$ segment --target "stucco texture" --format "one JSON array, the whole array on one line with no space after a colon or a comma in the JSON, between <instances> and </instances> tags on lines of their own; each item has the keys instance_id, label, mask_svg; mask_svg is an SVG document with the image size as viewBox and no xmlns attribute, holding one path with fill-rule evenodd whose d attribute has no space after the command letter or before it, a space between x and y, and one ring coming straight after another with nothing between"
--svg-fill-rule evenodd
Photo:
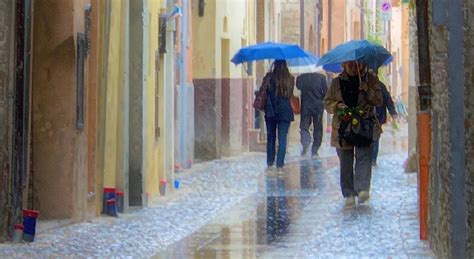
<instances>
[{"instance_id":1,"label":"stucco texture","mask_svg":"<svg viewBox=\"0 0 474 259\"><path fill-rule=\"evenodd\" d=\"M13 91L13 79L12 75L13 61L13 55L12 50L13 42L13 24L14 12L12 11L13 3L9 0L0 0L0 24L4 25L0 27L0 121L2 122L0 126L0 146L2 147L0 157L0 242L4 240L8 223L9 205L10 180L12 175L12 166L11 162L12 156L12 124L13 126L12 115L13 101L10 97Z\"/></svg>"},{"instance_id":2,"label":"stucco texture","mask_svg":"<svg viewBox=\"0 0 474 259\"><path fill-rule=\"evenodd\" d=\"M431 24L430 30L431 38L430 50L431 54L432 87L433 95L432 105L433 123L432 156L430 174L430 195L429 218L430 241L433 249L440 258L453 258L453 239L460 233L454 233L453 224L464 224L460 222L454 222L453 215L453 184L454 174L451 154L453 149L457 144L450 142L450 133L454 129L449 123L449 102L450 88L459 87L450 85L448 80L450 76L456 76L448 74L448 69L452 63L448 63L450 55L455 54L448 51L448 42L451 31L446 23L438 26ZM453 100L464 102L465 116L464 120L465 134L465 154L466 158L465 177L465 198L467 211L465 211L467 220L466 225L466 258L472 258L474 254L474 202L474 184L473 151L474 131L472 122L474 118L474 107L472 101L474 97L472 77L474 70L474 65L471 58L464 58L464 100ZM474 25L472 17L474 13L474 5L473 1L464 0L465 9L464 26L464 46L462 50L464 57L471 57L474 53L474 34L470 28Z\"/></svg>"},{"instance_id":3,"label":"stucco texture","mask_svg":"<svg viewBox=\"0 0 474 259\"><path fill-rule=\"evenodd\" d=\"M87 182L82 172L86 172L86 162L80 154L85 151L86 144L80 141L83 134L75 130L76 108L75 71L76 64L75 43L72 33L74 29L72 16L73 1L48 1L44 3L35 2L35 11L33 56L32 99L32 164L34 187L35 192L33 196L35 209L39 209L42 218L66 218L73 217L73 208L82 202L77 192L83 187L79 186Z\"/></svg>"}]
</instances>

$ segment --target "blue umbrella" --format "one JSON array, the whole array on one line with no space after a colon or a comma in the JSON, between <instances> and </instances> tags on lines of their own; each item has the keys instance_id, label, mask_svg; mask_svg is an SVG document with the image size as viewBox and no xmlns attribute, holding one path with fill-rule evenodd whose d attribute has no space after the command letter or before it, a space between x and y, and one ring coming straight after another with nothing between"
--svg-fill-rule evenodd
<instances>
[{"instance_id":1,"label":"blue umbrella","mask_svg":"<svg viewBox=\"0 0 474 259\"><path fill-rule=\"evenodd\" d=\"M375 70L387 62L392 58L391 54L383 47L374 43L364 40L353 40L337 46L321 57L317 64L319 66L323 66L324 69L331 72L340 72L342 63L355 60L366 63L368 67Z\"/></svg>"},{"instance_id":2,"label":"blue umbrella","mask_svg":"<svg viewBox=\"0 0 474 259\"><path fill-rule=\"evenodd\" d=\"M343 71L342 67L340 63L336 64L334 64L324 65L323 68L324 70L335 73L339 73ZM393 61L393 57L391 56L382 64L383 66L387 65Z\"/></svg>"},{"instance_id":3,"label":"blue umbrella","mask_svg":"<svg viewBox=\"0 0 474 259\"><path fill-rule=\"evenodd\" d=\"M307 56L303 57L293 58L287 59L287 63L289 67L298 67L303 66L316 65L318 62L320 58L317 57L311 53L305 50L304 51L306 55Z\"/></svg>"},{"instance_id":4,"label":"blue umbrella","mask_svg":"<svg viewBox=\"0 0 474 259\"><path fill-rule=\"evenodd\" d=\"M266 42L264 43L260 43L242 48L237 52L231 60L235 64L239 64L245 62L249 62L259 60L269 59L280 60L288 60L298 58L302 58L295 62L299 63L302 65L304 65L312 60L314 56L307 52L297 45L293 44L278 43L270 42ZM314 64L318 61L317 60L313 60Z\"/></svg>"},{"instance_id":5,"label":"blue umbrella","mask_svg":"<svg viewBox=\"0 0 474 259\"><path fill-rule=\"evenodd\" d=\"M316 67L317 62L319 61L319 57L317 57L311 53L306 51L307 57L297 58L288 59L287 62L288 67L291 73L295 73L299 74L306 73L319 72L322 70L321 67Z\"/></svg>"}]
</instances>

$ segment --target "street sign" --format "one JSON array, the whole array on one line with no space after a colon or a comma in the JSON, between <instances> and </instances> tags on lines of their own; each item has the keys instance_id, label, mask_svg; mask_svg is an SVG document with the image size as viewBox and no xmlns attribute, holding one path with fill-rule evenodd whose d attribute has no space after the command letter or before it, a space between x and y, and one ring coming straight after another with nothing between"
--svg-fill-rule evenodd
<instances>
[{"instance_id":1,"label":"street sign","mask_svg":"<svg viewBox=\"0 0 474 259\"><path fill-rule=\"evenodd\" d=\"M384 1L380 1L379 7L381 12L381 16L382 20L386 21L390 21L392 17L392 5L390 0L382 0Z\"/></svg>"},{"instance_id":2,"label":"street sign","mask_svg":"<svg viewBox=\"0 0 474 259\"><path fill-rule=\"evenodd\" d=\"M387 1L383 1L380 6L380 7L383 13L384 12L390 12L391 10L391 6L392 8L391 2Z\"/></svg>"}]
</instances>

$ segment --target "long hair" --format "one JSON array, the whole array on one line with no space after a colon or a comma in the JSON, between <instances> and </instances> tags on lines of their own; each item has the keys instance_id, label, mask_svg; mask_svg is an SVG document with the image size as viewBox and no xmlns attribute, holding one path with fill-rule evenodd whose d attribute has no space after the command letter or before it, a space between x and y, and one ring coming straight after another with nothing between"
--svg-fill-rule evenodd
<instances>
[{"instance_id":1,"label":"long hair","mask_svg":"<svg viewBox=\"0 0 474 259\"><path fill-rule=\"evenodd\" d=\"M288 98L292 97L293 93L294 81L294 77L290 74L286 61L282 60L276 60L273 64L273 82L275 83L276 89L276 95L281 97Z\"/></svg>"}]
</instances>

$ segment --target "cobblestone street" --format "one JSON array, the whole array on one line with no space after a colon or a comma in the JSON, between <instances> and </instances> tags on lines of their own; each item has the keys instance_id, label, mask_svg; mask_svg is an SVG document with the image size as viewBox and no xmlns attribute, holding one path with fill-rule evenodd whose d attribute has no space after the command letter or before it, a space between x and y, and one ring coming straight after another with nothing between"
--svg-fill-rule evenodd
<instances>
[{"instance_id":1,"label":"cobblestone street","mask_svg":"<svg viewBox=\"0 0 474 259\"><path fill-rule=\"evenodd\" d=\"M49 229L37 234L35 242L30 244L0 244L0 254L2 258L22 257L111 257L206 258L279 258L390 257L403 258L434 257L427 244L418 239L418 231L416 174L403 173L403 162L406 157L406 136L393 135L385 133L379 163L373 173L371 201L352 210L345 210L339 188L338 160L333 149L327 148L321 151L321 157L313 159L297 157L298 148L294 147L289 156L285 174L265 170L264 154L256 153L194 165L193 169L178 174L182 187L165 200L148 208L121 215L117 218L103 217L90 222Z\"/></svg>"}]
</instances>

